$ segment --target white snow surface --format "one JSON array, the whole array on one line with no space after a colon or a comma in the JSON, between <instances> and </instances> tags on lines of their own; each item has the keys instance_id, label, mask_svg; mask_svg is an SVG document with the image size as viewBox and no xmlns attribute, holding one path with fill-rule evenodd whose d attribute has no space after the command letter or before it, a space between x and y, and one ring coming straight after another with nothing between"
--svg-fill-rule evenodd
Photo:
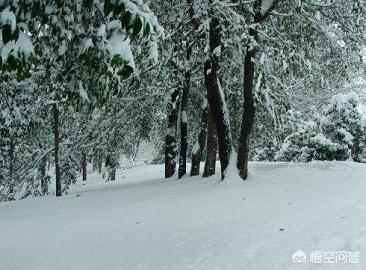
<instances>
[{"instance_id":1,"label":"white snow surface","mask_svg":"<svg viewBox=\"0 0 366 270\"><path fill-rule=\"evenodd\" d=\"M314 162L305 164L283 163L265 163L255 162L250 164L250 178L245 183L233 174L228 175L229 181L219 182L220 174L209 178L195 177L186 177L180 180L172 179L162 179L164 165L145 165L118 172L116 181L105 183L98 174L91 173L86 183L79 182L70 191L68 195L58 198L52 196L12 202L0 203L0 270L38 269L61 270L90 270L94 269L113 270L146 269L150 270L201 269L291 270L296 269L366 269L366 165L349 162ZM290 258L296 250L311 251L360 251L360 264L328 264L293 263Z\"/></svg>"}]
</instances>

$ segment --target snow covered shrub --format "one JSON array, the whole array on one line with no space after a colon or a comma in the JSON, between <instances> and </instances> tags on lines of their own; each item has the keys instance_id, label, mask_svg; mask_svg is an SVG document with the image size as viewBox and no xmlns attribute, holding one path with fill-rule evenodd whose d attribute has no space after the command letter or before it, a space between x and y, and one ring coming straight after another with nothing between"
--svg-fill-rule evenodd
<instances>
[{"instance_id":1,"label":"snow covered shrub","mask_svg":"<svg viewBox=\"0 0 366 270\"><path fill-rule=\"evenodd\" d=\"M312 160L314 149L310 148L310 144L311 138L318 134L318 124L313 121L305 122L296 130L285 138L281 146L279 151L276 153L275 158L276 161L287 161L304 162Z\"/></svg>"},{"instance_id":2,"label":"snow covered shrub","mask_svg":"<svg viewBox=\"0 0 366 270\"><path fill-rule=\"evenodd\" d=\"M365 131L364 118L360 106L358 95L354 92L350 92L349 94L339 94L334 96L326 108L320 123L320 126L323 132L332 142L337 143L349 149L349 158L351 158L355 161L361 161L365 144Z\"/></svg>"},{"instance_id":3,"label":"snow covered shrub","mask_svg":"<svg viewBox=\"0 0 366 270\"><path fill-rule=\"evenodd\" d=\"M278 148L277 147L273 145L269 145L269 146L254 149L252 156L252 160L257 161L273 161L278 150Z\"/></svg>"},{"instance_id":4,"label":"snow covered shrub","mask_svg":"<svg viewBox=\"0 0 366 270\"><path fill-rule=\"evenodd\" d=\"M309 149L311 149L312 150L311 155L311 160L344 160L348 159L349 153L348 148L345 146L338 143L334 143L329 139L324 136L324 134L320 133L314 137L310 138L309 145Z\"/></svg>"},{"instance_id":5,"label":"snow covered shrub","mask_svg":"<svg viewBox=\"0 0 366 270\"><path fill-rule=\"evenodd\" d=\"M275 160L280 161L287 161L304 162L314 160L346 160L351 158L356 161L361 161L365 154L365 141L366 137L365 132L365 117L360 109L358 97L356 93L352 92L348 94L336 94L330 101L321 115L316 112L310 113L311 120L306 122L299 113L289 111L285 117L284 134L287 135L279 150L275 156Z\"/></svg>"},{"instance_id":6,"label":"snow covered shrub","mask_svg":"<svg viewBox=\"0 0 366 270\"><path fill-rule=\"evenodd\" d=\"M348 157L348 148L337 143L335 143L325 137L320 131L319 124L316 122L311 120L304 123L297 131L286 137L280 149L275 156L276 161L308 162L312 160L346 160Z\"/></svg>"}]
</instances>

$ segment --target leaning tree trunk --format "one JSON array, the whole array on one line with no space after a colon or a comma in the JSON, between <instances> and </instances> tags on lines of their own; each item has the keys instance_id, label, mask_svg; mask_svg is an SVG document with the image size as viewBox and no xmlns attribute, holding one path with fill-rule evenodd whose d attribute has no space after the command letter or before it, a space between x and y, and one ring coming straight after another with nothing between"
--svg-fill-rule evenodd
<instances>
[{"instance_id":1,"label":"leaning tree trunk","mask_svg":"<svg viewBox=\"0 0 366 270\"><path fill-rule=\"evenodd\" d=\"M206 143L207 129L208 113L208 109L207 98L204 98L204 103L202 107L202 113L201 126L197 141L193 147L192 152L192 162L190 175L193 176L199 175L200 169L200 163L202 158L202 154Z\"/></svg>"},{"instance_id":2,"label":"leaning tree trunk","mask_svg":"<svg viewBox=\"0 0 366 270\"><path fill-rule=\"evenodd\" d=\"M59 128L59 114L60 114L59 110L59 106L56 102L53 105L53 113L54 123L53 127L54 139L54 155L55 167L56 187L56 196L62 196L62 192L61 173L60 167L59 152L60 139Z\"/></svg>"},{"instance_id":3,"label":"leaning tree trunk","mask_svg":"<svg viewBox=\"0 0 366 270\"><path fill-rule=\"evenodd\" d=\"M178 119L179 97L180 92L179 89L175 89L171 94L170 100L168 104L168 120L167 133L165 137L165 178L168 178L174 175L176 166L176 161L175 161L177 150L176 131Z\"/></svg>"},{"instance_id":4,"label":"leaning tree trunk","mask_svg":"<svg viewBox=\"0 0 366 270\"><path fill-rule=\"evenodd\" d=\"M184 82L182 94L181 103L180 132L181 140L180 144L181 144L180 150L179 163L178 178L183 177L186 173L186 163L188 143L187 132L188 121L187 116L187 107L191 77L191 73L192 71L190 66L191 64L192 51L192 47L190 45L187 50L186 61L186 70L184 76Z\"/></svg>"},{"instance_id":5,"label":"leaning tree trunk","mask_svg":"<svg viewBox=\"0 0 366 270\"><path fill-rule=\"evenodd\" d=\"M210 109L215 121L218 138L219 150L219 154L221 166L222 180L225 176L225 171L229 163L232 144L229 125L225 109L225 97L220 88L217 75L219 62L218 55L219 48L221 47L221 29L219 19L216 17L212 17L210 24L209 40L210 46L210 52L208 60L204 63L204 75Z\"/></svg>"},{"instance_id":6,"label":"leaning tree trunk","mask_svg":"<svg viewBox=\"0 0 366 270\"><path fill-rule=\"evenodd\" d=\"M87 180L87 157L85 151L82 151L82 159L81 163L82 167L82 180L85 181Z\"/></svg>"},{"instance_id":7,"label":"leaning tree trunk","mask_svg":"<svg viewBox=\"0 0 366 270\"><path fill-rule=\"evenodd\" d=\"M207 145L206 158L204 170L203 177L207 177L211 176L215 174L216 163L217 145L217 139L215 123L212 115L209 110L208 114L208 118L207 139Z\"/></svg>"}]
</instances>

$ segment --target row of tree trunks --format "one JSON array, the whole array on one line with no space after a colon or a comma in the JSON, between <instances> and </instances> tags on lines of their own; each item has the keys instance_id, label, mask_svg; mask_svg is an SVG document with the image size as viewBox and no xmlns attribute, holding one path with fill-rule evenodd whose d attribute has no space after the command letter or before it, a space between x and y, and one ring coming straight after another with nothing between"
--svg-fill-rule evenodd
<instances>
[{"instance_id":1,"label":"row of tree trunks","mask_svg":"<svg viewBox=\"0 0 366 270\"><path fill-rule=\"evenodd\" d=\"M217 50L221 45L221 26L218 18L214 17L210 21L209 42L209 47L210 51L209 56L204 65L204 75L205 85L207 90L208 100L211 112L213 116L216 128L218 140L222 179L225 177L225 171L229 163L232 145L229 125L226 118L224 94L220 92L220 88L218 80L219 58Z\"/></svg>"},{"instance_id":2,"label":"row of tree trunks","mask_svg":"<svg viewBox=\"0 0 366 270\"><path fill-rule=\"evenodd\" d=\"M200 131L198 135L198 139L192 150L192 162L190 175L193 176L199 175L200 171L200 163L202 159L202 155L206 142L207 133L208 117L208 102L206 97L204 101L202 108L202 118L200 127Z\"/></svg>"},{"instance_id":3,"label":"row of tree trunks","mask_svg":"<svg viewBox=\"0 0 366 270\"><path fill-rule=\"evenodd\" d=\"M216 17L212 17L210 22L209 37L209 54L204 66L204 80L207 91L207 97L211 113L210 119L208 125L207 152L204 176L212 175L215 169L216 153L216 149L218 144L219 155L221 166L222 180L225 176L225 171L229 164L232 145L229 123L228 122L224 95L219 83L218 73L219 65L219 49L221 45L221 28L219 19ZM244 75L243 92L244 96L242 120L239 140L238 144L237 165L240 177L245 180L248 176L249 141L255 117L255 104L253 92L253 87L255 76L255 60L257 47L250 43L246 44L246 54L244 60ZM249 30L250 41L258 42L258 33L256 28L267 18L276 5L279 0L274 0L270 8L263 14L261 12L261 0L255 0L254 5L254 13L253 23L254 27ZM173 175L175 171L175 158L173 145L176 146L176 141L174 136L170 137L166 136L166 149L165 176L169 177ZM187 131L187 126L185 121L186 117L182 117L181 128L181 149L179 177L184 176L186 169ZM199 174L199 165L204 145L203 140L200 136L205 136L201 129L199 137L199 151L193 153L191 175L195 175ZM176 126L178 115L177 106L169 112L168 135L171 130L170 128ZM188 94L189 86L185 93L183 88L182 109L181 107L182 116L186 116L186 106L185 99L188 97L183 94ZM175 100L174 95L178 96L180 94L173 92L171 100ZM193 13L193 5L190 5L190 13ZM188 3L192 4L193 0L187 0ZM213 133L210 127L217 131ZM217 144L213 143L217 139Z\"/></svg>"}]
</instances>

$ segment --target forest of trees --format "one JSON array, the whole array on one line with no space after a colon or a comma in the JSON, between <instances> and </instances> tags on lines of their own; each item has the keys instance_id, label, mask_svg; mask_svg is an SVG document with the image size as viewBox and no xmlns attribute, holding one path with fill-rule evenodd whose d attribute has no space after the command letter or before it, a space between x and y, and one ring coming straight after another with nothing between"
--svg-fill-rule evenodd
<instances>
[{"instance_id":1,"label":"forest of trees","mask_svg":"<svg viewBox=\"0 0 366 270\"><path fill-rule=\"evenodd\" d=\"M54 176L55 196L61 196L80 177L87 182L87 167L89 163L108 181L115 181L117 168L121 167L121 156L133 161L141 142L147 142L157 150L152 162L165 163L164 177L180 178L186 175L212 176L216 170L216 157L220 162L223 181L228 170L236 167L241 179L248 179L248 160L305 162L315 160L351 160L363 163L366 159L366 114L364 109L366 54L366 3L361 0L288 0L170 0L2 0L0 4L0 77L0 201L50 194L50 178ZM190 171L186 165L192 163ZM200 168L201 161L206 163Z\"/></svg>"}]
</instances>

